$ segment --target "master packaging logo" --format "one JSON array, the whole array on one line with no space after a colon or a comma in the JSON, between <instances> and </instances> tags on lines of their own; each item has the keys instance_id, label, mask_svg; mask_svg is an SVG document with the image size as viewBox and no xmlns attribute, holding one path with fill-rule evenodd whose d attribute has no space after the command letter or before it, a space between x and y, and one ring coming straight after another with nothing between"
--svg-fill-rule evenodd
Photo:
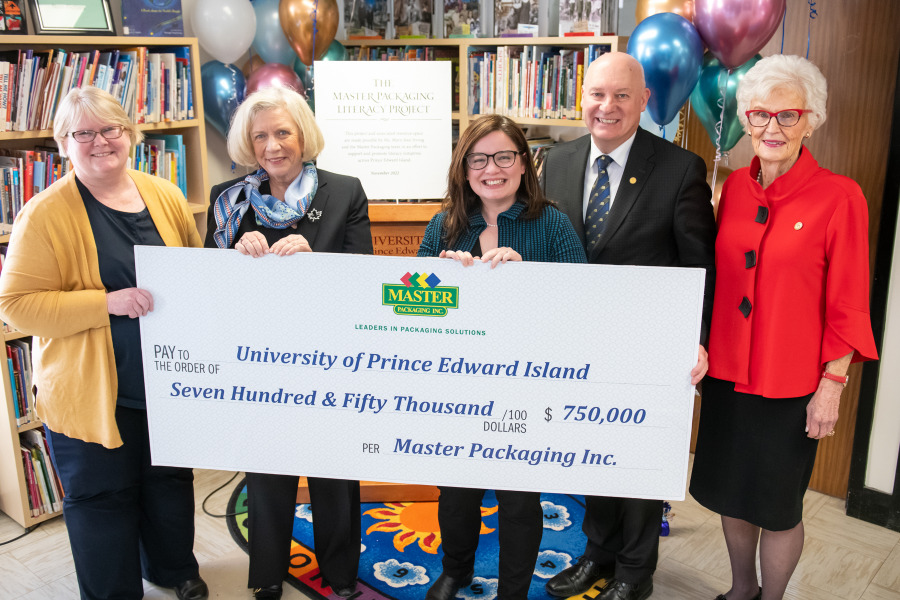
<instances>
[{"instance_id":1,"label":"master packaging logo","mask_svg":"<svg viewBox=\"0 0 900 600\"><path fill-rule=\"evenodd\" d=\"M411 274L407 272L400 280L402 284L382 283L382 304L393 306L394 314L403 315L441 317L446 316L448 309L458 309L458 287L439 287L440 280L435 274L419 273Z\"/></svg>"}]
</instances>

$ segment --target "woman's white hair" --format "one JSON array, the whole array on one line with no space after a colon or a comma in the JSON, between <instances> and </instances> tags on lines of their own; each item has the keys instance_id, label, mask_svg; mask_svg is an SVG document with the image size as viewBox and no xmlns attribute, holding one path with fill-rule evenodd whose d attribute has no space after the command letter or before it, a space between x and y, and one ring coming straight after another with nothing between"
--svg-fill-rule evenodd
<instances>
[{"instance_id":1,"label":"woman's white hair","mask_svg":"<svg viewBox=\"0 0 900 600\"><path fill-rule=\"evenodd\" d=\"M811 62L801 57L793 55L774 55L762 59L745 74L738 86L736 96L738 117L745 131L749 133L749 123L745 114L755 102L765 101L775 90L788 89L803 98L806 106L786 107L808 110L808 122L813 130L822 125L826 118L827 82L819 69Z\"/></svg>"}]
</instances>

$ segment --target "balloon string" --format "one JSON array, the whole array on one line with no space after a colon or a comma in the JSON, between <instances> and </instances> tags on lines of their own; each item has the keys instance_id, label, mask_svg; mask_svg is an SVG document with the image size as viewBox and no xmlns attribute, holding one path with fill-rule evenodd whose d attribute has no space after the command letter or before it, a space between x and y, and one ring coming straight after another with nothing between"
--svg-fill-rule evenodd
<instances>
[{"instance_id":1,"label":"balloon string","mask_svg":"<svg viewBox=\"0 0 900 600\"><path fill-rule=\"evenodd\" d=\"M785 30L785 26L787 10L786 6L785 9L783 16L782 27L782 33L781 48L780 53L784 55L784 48Z\"/></svg>"},{"instance_id":2,"label":"balloon string","mask_svg":"<svg viewBox=\"0 0 900 600\"><path fill-rule=\"evenodd\" d=\"M721 151L721 137L724 120L725 110L725 92L727 89L728 78L733 70L729 68L726 72L724 83L721 83L721 74L720 77L720 94L716 104L720 107L720 117L715 127L716 135L715 145L716 149L711 185L711 189L715 189L718 167L723 155Z\"/></svg>"},{"instance_id":3,"label":"balloon string","mask_svg":"<svg viewBox=\"0 0 900 600\"><path fill-rule=\"evenodd\" d=\"M666 135L665 128L663 125L659 125L660 136L661 136L664 141L666 138L665 133Z\"/></svg>"},{"instance_id":4,"label":"balloon string","mask_svg":"<svg viewBox=\"0 0 900 600\"><path fill-rule=\"evenodd\" d=\"M807 61L809 58L811 42L811 27L813 20L817 18L817 11L815 7L816 2L812 0L808 0L809 10L808 30L807 35L807 50L806 55Z\"/></svg>"}]
</instances>

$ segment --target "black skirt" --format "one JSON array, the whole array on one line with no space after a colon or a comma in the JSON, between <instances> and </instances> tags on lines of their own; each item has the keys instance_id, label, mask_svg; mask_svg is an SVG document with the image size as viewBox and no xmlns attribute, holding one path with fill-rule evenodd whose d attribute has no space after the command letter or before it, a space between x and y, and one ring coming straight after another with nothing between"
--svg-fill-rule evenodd
<instances>
[{"instance_id":1,"label":"black skirt","mask_svg":"<svg viewBox=\"0 0 900 600\"><path fill-rule=\"evenodd\" d=\"M793 529L802 519L803 497L810 481L818 443L805 434L806 408L813 394L797 398L769 398L734 391L734 383L708 377L703 381L700 423L689 493L702 505L719 514L743 520L770 531Z\"/></svg>"}]
</instances>

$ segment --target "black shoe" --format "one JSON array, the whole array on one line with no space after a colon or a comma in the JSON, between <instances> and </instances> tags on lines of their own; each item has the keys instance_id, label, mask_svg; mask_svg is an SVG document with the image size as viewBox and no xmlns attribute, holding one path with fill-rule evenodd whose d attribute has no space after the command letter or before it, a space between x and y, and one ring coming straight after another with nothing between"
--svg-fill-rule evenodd
<instances>
[{"instance_id":1,"label":"black shoe","mask_svg":"<svg viewBox=\"0 0 900 600\"><path fill-rule=\"evenodd\" d=\"M277 584L275 585L267 586L255 588L253 591L253 597L257 599L274 600L279 600L282 596L282 584Z\"/></svg>"},{"instance_id":2,"label":"black shoe","mask_svg":"<svg viewBox=\"0 0 900 600\"><path fill-rule=\"evenodd\" d=\"M600 578L608 580L614 576L614 567L602 565L594 561L581 557L575 565L562 571L550 579L545 585L545 590L551 595L564 598L582 594L590 590Z\"/></svg>"},{"instance_id":3,"label":"black shoe","mask_svg":"<svg viewBox=\"0 0 900 600\"><path fill-rule=\"evenodd\" d=\"M351 583L353 584L340 586L330 585L333 592L338 596L343 598L347 598L351 596L356 590L356 582Z\"/></svg>"},{"instance_id":4,"label":"black shoe","mask_svg":"<svg viewBox=\"0 0 900 600\"><path fill-rule=\"evenodd\" d=\"M189 579L175 586L174 589L178 600L207 600L209 593L207 585L199 576L195 579Z\"/></svg>"},{"instance_id":5,"label":"black shoe","mask_svg":"<svg viewBox=\"0 0 900 600\"><path fill-rule=\"evenodd\" d=\"M632 584L616 580L611 581L607 587L597 600L644 600L652 594L653 588L652 576L636 584Z\"/></svg>"},{"instance_id":6,"label":"black shoe","mask_svg":"<svg viewBox=\"0 0 900 600\"><path fill-rule=\"evenodd\" d=\"M761 600L761 588L760 586L758 593L753 597L749 600ZM727 600L726 596L723 594L721 594L717 596L715 600Z\"/></svg>"},{"instance_id":7,"label":"black shoe","mask_svg":"<svg viewBox=\"0 0 900 600\"><path fill-rule=\"evenodd\" d=\"M450 600L456 596L457 591L461 588L469 585L473 579L474 571L470 571L466 576L459 578L454 578L443 572L438 578L428 591L424 600Z\"/></svg>"}]
</instances>

